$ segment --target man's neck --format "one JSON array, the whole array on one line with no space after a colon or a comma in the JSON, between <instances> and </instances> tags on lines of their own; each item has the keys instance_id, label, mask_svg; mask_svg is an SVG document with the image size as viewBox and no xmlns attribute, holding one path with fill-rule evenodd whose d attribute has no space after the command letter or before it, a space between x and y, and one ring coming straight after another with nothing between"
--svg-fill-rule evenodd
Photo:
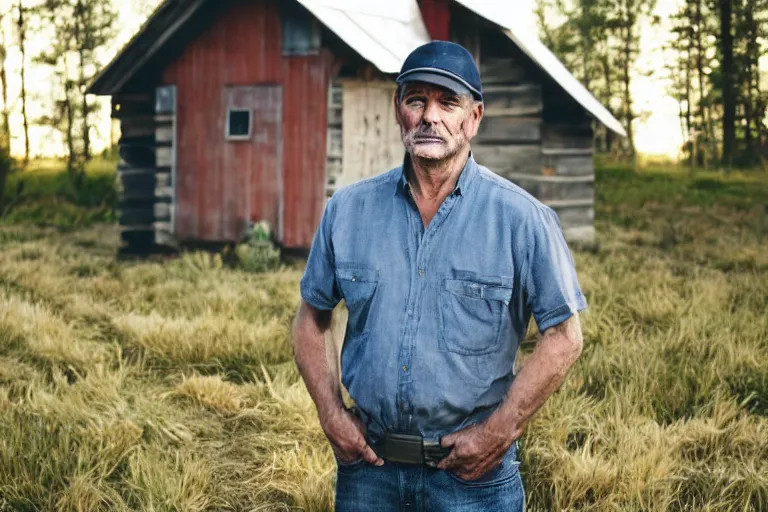
<instances>
[{"instance_id":1,"label":"man's neck","mask_svg":"<svg viewBox=\"0 0 768 512\"><path fill-rule=\"evenodd\" d=\"M407 177L412 190L421 197L429 201L437 201L442 202L454 189L461 173L469 157L470 149L468 146L450 157L440 161L423 159L411 156L411 162L410 171Z\"/></svg>"}]
</instances>

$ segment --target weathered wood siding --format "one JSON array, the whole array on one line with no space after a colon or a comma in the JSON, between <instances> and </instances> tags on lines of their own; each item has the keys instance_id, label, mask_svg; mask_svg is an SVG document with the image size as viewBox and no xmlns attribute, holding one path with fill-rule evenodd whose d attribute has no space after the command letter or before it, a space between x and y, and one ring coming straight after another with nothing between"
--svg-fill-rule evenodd
<instances>
[{"instance_id":1,"label":"weathered wood siding","mask_svg":"<svg viewBox=\"0 0 768 512\"><path fill-rule=\"evenodd\" d=\"M273 1L253 2L241 0L235 2L204 29L163 72L162 82L177 85L178 123L176 200L177 204L176 235L183 240L227 241L231 236L226 199L242 180L233 176L244 169L228 168L223 126L226 114L220 101L224 87L267 85L282 86L282 177L283 232L281 242L286 247L309 247L322 211L326 172L326 115L327 91L333 58L329 51L321 50L318 54L303 56L282 56L282 27L279 2ZM271 170L263 170L272 177L276 173ZM249 165L261 165L252 160Z\"/></svg>"},{"instance_id":2,"label":"weathered wood siding","mask_svg":"<svg viewBox=\"0 0 768 512\"><path fill-rule=\"evenodd\" d=\"M460 6L453 11L452 31L459 42L472 41L472 33L480 34L479 66L484 87L485 115L477 136L473 143L473 154L478 162L525 189L557 212L567 239L571 242L590 244L594 242L594 165L592 155L592 134L591 121L583 108L576 102L505 35L496 27L490 27L478 17Z\"/></svg>"},{"instance_id":3,"label":"weathered wood siding","mask_svg":"<svg viewBox=\"0 0 768 512\"><path fill-rule=\"evenodd\" d=\"M595 241L594 218L595 175L594 170L592 120L583 108L558 85L548 78L543 83L544 96L543 131L542 148L543 172L561 186L560 190L551 192L552 206L558 214L566 237L569 241L587 246L593 245Z\"/></svg>"},{"instance_id":4,"label":"weathered wood siding","mask_svg":"<svg viewBox=\"0 0 768 512\"><path fill-rule=\"evenodd\" d=\"M481 53L479 65L484 87L485 113L478 135L473 142L473 153L477 161L502 176L534 193L546 193L547 189L539 186L538 179L542 174L543 162L541 153L543 101L539 69L508 39L498 29L485 32L481 44ZM472 13L465 13L469 21L474 19Z\"/></svg>"},{"instance_id":5,"label":"weathered wood siding","mask_svg":"<svg viewBox=\"0 0 768 512\"><path fill-rule=\"evenodd\" d=\"M152 94L117 95L112 98L112 117L120 119L121 137L118 143L120 157L117 169L119 193L118 216L122 242L121 253L136 254L149 252L153 250L155 243L155 233L154 229L155 215L154 209L156 201L154 196L158 173L166 170L157 168L155 156L156 151L154 105Z\"/></svg>"},{"instance_id":6,"label":"weathered wood siding","mask_svg":"<svg viewBox=\"0 0 768 512\"><path fill-rule=\"evenodd\" d=\"M337 188L343 169L342 165L343 159L343 87L341 82L337 80L333 80L329 86L328 93L327 138L326 161L326 198L329 198Z\"/></svg>"},{"instance_id":7,"label":"weathered wood siding","mask_svg":"<svg viewBox=\"0 0 768 512\"><path fill-rule=\"evenodd\" d=\"M343 91L342 123L343 131L341 147L342 155L342 171L336 177L335 189L362 179L380 174L401 164L404 152L399 129L395 119L393 101L395 86L394 82L344 80L342 83ZM337 150L336 144L328 150Z\"/></svg>"}]
</instances>

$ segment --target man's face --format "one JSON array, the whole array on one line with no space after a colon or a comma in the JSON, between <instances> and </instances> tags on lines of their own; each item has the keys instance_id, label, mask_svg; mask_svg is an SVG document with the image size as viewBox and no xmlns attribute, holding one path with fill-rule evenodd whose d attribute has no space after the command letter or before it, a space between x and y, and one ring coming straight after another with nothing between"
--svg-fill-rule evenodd
<instances>
[{"instance_id":1,"label":"man's face","mask_svg":"<svg viewBox=\"0 0 768 512\"><path fill-rule=\"evenodd\" d=\"M396 116L401 130L401 136L406 150L414 157L430 160L440 161L451 157L467 146L477 132L483 112L483 105L470 97L460 96L445 88L429 84L416 82L406 84L403 93L395 99Z\"/></svg>"}]
</instances>

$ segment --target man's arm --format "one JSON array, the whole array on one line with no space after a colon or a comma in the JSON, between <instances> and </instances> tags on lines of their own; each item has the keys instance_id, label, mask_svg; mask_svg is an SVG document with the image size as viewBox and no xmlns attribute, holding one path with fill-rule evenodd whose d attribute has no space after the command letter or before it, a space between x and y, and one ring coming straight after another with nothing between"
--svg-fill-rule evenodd
<instances>
[{"instance_id":1,"label":"man's arm","mask_svg":"<svg viewBox=\"0 0 768 512\"><path fill-rule=\"evenodd\" d=\"M442 438L442 446L453 446L451 453L437 466L442 469L452 470L460 477L469 480L477 479L500 463L503 456L515 440L521 436L532 416L561 385L569 370L581 354L583 343L579 315L576 313L565 321L544 331L533 352L515 378L502 403L487 420Z\"/></svg>"},{"instance_id":2,"label":"man's arm","mask_svg":"<svg viewBox=\"0 0 768 512\"><path fill-rule=\"evenodd\" d=\"M344 462L350 462L362 458L373 464L381 465L383 462L368 445L365 438L365 427L360 420L346 410L342 401L340 383L335 371L330 365L326 353L326 333L331 325L332 311L319 310L302 301L293 326L292 341L295 358L299 371L316 406L321 425L338 457Z\"/></svg>"}]
</instances>

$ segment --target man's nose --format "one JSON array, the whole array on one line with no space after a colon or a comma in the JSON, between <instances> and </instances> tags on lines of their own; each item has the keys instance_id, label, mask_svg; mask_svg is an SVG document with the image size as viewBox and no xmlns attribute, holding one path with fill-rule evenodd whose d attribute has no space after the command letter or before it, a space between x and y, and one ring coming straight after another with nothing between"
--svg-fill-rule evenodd
<instances>
[{"instance_id":1,"label":"man's nose","mask_svg":"<svg viewBox=\"0 0 768 512\"><path fill-rule=\"evenodd\" d=\"M423 122L430 124L434 124L438 123L440 119L439 102L431 100L428 100L425 106L425 109L422 118Z\"/></svg>"}]
</instances>

